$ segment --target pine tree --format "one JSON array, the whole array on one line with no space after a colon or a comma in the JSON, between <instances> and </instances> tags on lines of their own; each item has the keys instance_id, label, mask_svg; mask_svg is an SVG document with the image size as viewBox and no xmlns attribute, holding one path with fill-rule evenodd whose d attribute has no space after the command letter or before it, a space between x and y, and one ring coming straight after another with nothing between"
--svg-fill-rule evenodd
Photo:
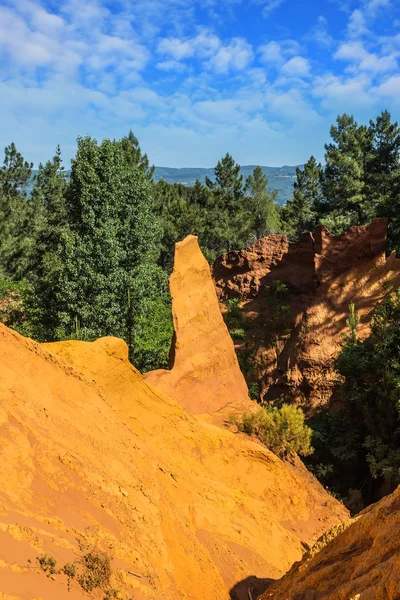
<instances>
[{"instance_id":1,"label":"pine tree","mask_svg":"<svg viewBox=\"0 0 400 600\"><path fill-rule=\"evenodd\" d=\"M249 223L249 232L256 240L260 238L279 231L281 227L279 207L276 202L278 193L277 190L269 192L267 188L268 184L268 180L260 166L256 166L252 174L249 175L245 183L245 190L247 201L247 207L252 220Z\"/></svg>"},{"instance_id":2,"label":"pine tree","mask_svg":"<svg viewBox=\"0 0 400 600\"><path fill-rule=\"evenodd\" d=\"M325 146L325 159L326 163L323 180L323 188L324 202L321 206L322 212L330 213L328 219L320 219L336 233L341 232L351 224L365 224L369 222L374 213L372 201L368 196L368 189L366 185L368 164L372 149L373 134L367 126L359 126L353 116L345 114L338 116L336 126L332 126L330 132L332 142Z\"/></svg>"},{"instance_id":3,"label":"pine tree","mask_svg":"<svg viewBox=\"0 0 400 600\"><path fill-rule=\"evenodd\" d=\"M235 162L231 155L227 153L217 164L215 168L215 183L206 177L206 186L211 192L209 208L207 212L207 221L205 225L207 233L206 244L210 251L210 257L214 258L223 252L244 247L249 242L249 222L250 216L246 204L243 186L243 177L240 173L240 165Z\"/></svg>"},{"instance_id":4,"label":"pine tree","mask_svg":"<svg viewBox=\"0 0 400 600\"><path fill-rule=\"evenodd\" d=\"M35 216L31 203L27 197L27 189L32 176L33 163L28 163L17 150L14 143L5 148L4 164L0 169L0 274L18 280L22 279L25 275L29 260L29 256L32 245L32 229L31 224Z\"/></svg>"},{"instance_id":5,"label":"pine tree","mask_svg":"<svg viewBox=\"0 0 400 600\"><path fill-rule=\"evenodd\" d=\"M373 202L378 215L389 217L388 246L389 250L395 249L400 252L400 129L397 122L392 123L390 113L384 110L375 122L370 121L370 130L373 137L373 144L372 151L368 166L367 177L368 193Z\"/></svg>"},{"instance_id":6,"label":"pine tree","mask_svg":"<svg viewBox=\"0 0 400 600\"><path fill-rule=\"evenodd\" d=\"M140 168L146 175L149 181L152 181L155 169L155 166L150 166L149 161L147 154L143 154L139 144L138 140L130 129L130 133L121 140L122 147L126 155L127 164L130 166L136 166Z\"/></svg>"},{"instance_id":7,"label":"pine tree","mask_svg":"<svg viewBox=\"0 0 400 600\"><path fill-rule=\"evenodd\" d=\"M31 268L36 271L38 276L42 276L41 270L40 266L43 260L44 255L53 252L57 249L60 239L61 234L67 223L67 202L66 198L68 185L66 173L62 164L61 151L58 144L54 158L44 165L40 163L32 192L32 200L35 206L35 210L41 214L39 230L36 235L35 248L33 259L36 265Z\"/></svg>"},{"instance_id":8,"label":"pine tree","mask_svg":"<svg viewBox=\"0 0 400 600\"><path fill-rule=\"evenodd\" d=\"M296 168L296 180L294 184L294 191L293 196L284 207L282 211L282 222L285 230L290 240L294 241L298 240L302 232L307 231L313 231L316 223L316 213L323 204L322 195L321 184L323 172L321 164L317 162L312 155L302 169Z\"/></svg>"}]
</instances>

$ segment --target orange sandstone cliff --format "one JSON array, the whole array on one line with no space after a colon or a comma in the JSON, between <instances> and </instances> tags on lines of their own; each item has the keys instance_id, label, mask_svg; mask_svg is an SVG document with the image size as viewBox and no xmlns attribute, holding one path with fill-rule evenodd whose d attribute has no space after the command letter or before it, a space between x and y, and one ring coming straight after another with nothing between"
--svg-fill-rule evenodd
<instances>
[{"instance_id":1,"label":"orange sandstone cliff","mask_svg":"<svg viewBox=\"0 0 400 600\"><path fill-rule=\"evenodd\" d=\"M370 506L354 519L326 534L304 558L301 562L295 564L288 574L268 588L259 600L397 600L400 596L400 487L393 494L385 498L375 505Z\"/></svg>"},{"instance_id":2,"label":"orange sandstone cliff","mask_svg":"<svg viewBox=\"0 0 400 600\"><path fill-rule=\"evenodd\" d=\"M243 380L239 377L232 344L228 344L217 302L210 292L210 273L195 260L199 253L195 240L190 238L177 248L177 267L172 281L177 339L175 362L182 376L176 378L177 400L150 385L128 361L127 347L120 339L104 338L92 343L73 341L40 345L0 325L0 481L0 598L11 600L77 600L86 597L74 579L69 592L66 575L45 576L34 557L44 554L57 560L59 567L82 556L82 547L105 551L112 555L112 585L125 595L140 600L226 599L247 600L250 587L262 592L268 579L280 578L314 541L327 529L349 517L343 506L329 495L301 463L287 464L247 437L210 424L186 411L182 388L190 394L190 377L200 399L208 399L199 410L213 409L213 393L225 393L224 402L248 400ZM191 365L185 365L186 343ZM184 268L194 260L194 271ZM205 332L211 332L208 348ZM104 594L90 597L103 600Z\"/></svg>"},{"instance_id":3,"label":"orange sandstone cliff","mask_svg":"<svg viewBox=\"0 0 400 600\"><path fill-rule=\"evenodd\" d=\"M229 252L218 259L213 266L213 274L218 296L222 302L231 297L243 298L243 311L248 323L247 340L242 346L250 344L261 385L261 395L268 402L283 396L300 404L309 411L328 402L339 379L332 363L343 345L343 334L347 332L346 320L348 316L349 304L353 303L361 318L359 334L362 339L369 334L369 324L374 309L381 301L387 291L400 286L400 261L394 254L386 258L387 219L375 219L369 227L353 227L340 236L334 236L323 226L319 226L314 234L304 233L298 243L289 243L285 235L272 235L261 239L245 250ZM291 294L290 306L292 317L290 333L285 332L271 343L268 338L271 328L265 288L278 280L286 284Z\"/></svg>"},{"instance_id":4,"label":"orange sandstone cliff","mask_svg":"<svg viewBox=\"0 0 400 600\"><path fill-rule=\"evenodd\" d=\"M174 267L170 280L170 287L174 328L174 337L171 352L171 361L170 370L159 370L145 374L145 379L159 390L172 396L192 414L223 412L228 414L230 410L251 409L246 382L240 370L234 349L233 342L220 313L209 265L200 250L196 236L189 236L183 241L176 244Z\"/></svg>"}]
</instances>

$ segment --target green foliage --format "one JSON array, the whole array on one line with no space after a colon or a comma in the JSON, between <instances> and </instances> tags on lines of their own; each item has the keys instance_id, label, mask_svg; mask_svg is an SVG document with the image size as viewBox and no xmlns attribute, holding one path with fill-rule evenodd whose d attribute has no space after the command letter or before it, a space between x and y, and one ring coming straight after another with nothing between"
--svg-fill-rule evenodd
<instances>
[{"instance_id":1,"label":"green foliage","mask_svg":"<svg viewBox=\"0 0 400 600\"><path fill-rule=\"evenodd\" d=\"M207 201L208 193L205 187L197 182L193 189L188 189L183 186L177 185L171 185L160 179L154 186L154 211L159 220L162 232L160 239L160 250L159 265L168 272L172 270L174 254L174 247L176 242L180 241L190 234L198 235L201 238L203 234L203 218L201 204Z\"/></svg>"},{"instance_id":2,"label":"green foliage","mask_svg":"<svg viewBox=\"0 0 400 600\"><path fill-rule=\"evenodd\" d=\"M25 301L30 289L26 281L21 281L17 282L0 277L0 322L7 326L16 330L23 335L29 336L31 332L30 324L27 318L25 306Z\"/></svg>"},{"instance_id":3,"label":"green foliage","mask_svg":"<svg viewBox=\"0 0 400 600\"><path fill-rule=\"evenodd\" d=\"M77 580L83 591L90 592L97 588L102 588L109 585L111 574L111 559L107 553L98 551L92 551L83 556L81 562L83 569L81 573L77 576Z\"/></svg>"},{"instance_id":4,"label":"green foliage","mask_svg":"<svg viewBox=\"0 0 400 600\"><path fill-rule=\"evenodd\" d=\"M321 186L323 171L321 164L316 162L315 158L312 155L308 162L304 165L304 169L296 168L296 180L294 184L294 191L293 196L284 207L282 210L282 221L284 229L290 240L297 241L303 231L313 231L315 224L315 212L322 202L322 191Z\"/></svg>"},{"instance_id":5,"label":"green foliage","mask_svg":"<svg viewBox=\"0 0 400 600\"><path fill-rule=\"evenodd\" d=\"M240 420L235 421L239 430L249 435L254 435L271 450L280 457L286 457L295 453L305 456L312 454L311 440L312 430L304 423L304 414L302 410L291 405L284 404L281 408L273 407L266 407L260 408L257 412L250 414L243 414Z\"/></svg>"},{"instance_id":6,"label":"green foliage","mask_svg":"<svg viewBox=\"0 0 400 600\"><path fill-rule=\"evenodd\" d=\"M290 308L291 294L287 286L282 282L278 280L265 287L266 295L266 303L270 312L268 322L271 326L276 334L283 334L288 333L292 318L292 313Z\"/></svg>"},{"instance_id":7,"label":"green foliage","mask_svg":"<svg viewBox=\"0 0 400 600\"><path fill-rule=\"evenodd\" d=\"M271 192L267 191L268 181L260 166L256 166L253 172L246 180L244 190L246 195L247 203L246 208L249 214L249 229L248 236L253 236L255 240L268 235L281 231L280 209L277 203L277 190Z\"/></svg>"},{"instance_id":8,"label":"green foliage","mask_svg":"<svg viewBox=\"0 0 400 600\"><path fill-rule=\"evenodd\" d=\"M231 337L234 339L245 339L246 337L246 333L244 329L242 328L237 328L230 331Z\"/></svg>"},{"instance_id":9,"label":"green foliage","mask_svg":"<svg viewBox=\"0 0 400 600\"><path fill-rule=\"evenodd\" d=\"M47 577L49 577L57 572L56 570L56 566L57 562L53 557L46 555L48 554L44 554L37 557L36 557L39 563L41 569L46 573Z\"/></svg>"},{"instance_id":10,"label":"green foliage","mask_svg":"<svg viewBox=\"0 0 400 600\"><path fill-rule=\"evenodd\" d=\"M132 319L131 340L129 344L131 362L143 372L159 368L168 367L170 350L173 332L171 309L171 301L168 289L168 281L166 273L156 266L144 265L138 267L130 282Z\"/></svg>"},{"instance_id":11,"label":"green foliage","mask_svg":"<svg viewBox=\"0 0 400 600\"><path fill-rule=\"evenodd\" d=\"M71 591L71 583L73 579L79 584L83 592L91 595L92 592L102 592L102 600L110 600L114 598L121 600L134 600L125 595L121 597L119 589L110 587L110 580L112 572L111 565L111 556L106 552L100 551L95 548L84 554L81 558L76 560L72 563L66 563L60 569L56 569L57 562L55 558L46 554L36 557L40 567L47 576L64 574L68 579L67 586L69 591ZM31 563L30 558L27 563Z\"/></svg>"},{"instance_id":12,"label":"green foliage","mask_svg":"<svg viewBox=\"0 0 400 600\"><path fill-rule=\"evenodd\" d=\"M365 502L372 502L384 480L392 490L400 483L400 291L387 296L375 311L371 326L371 336L361 343L352 330L357 321L350 323L350 333L336 362L336 368L346 380L339 390L343 408L338 414L322 412L318 418L311 422L314 433L313 442L319 462L334 464L335 469L327 481L330 487L346 495L350 488L362 490Z\"/></svg>"},{"instance_id":13,"label":"green foliage","mask_svg":"<svg viewBox=\"0 0 400 600\"><path fill-rule=\"evenodd\" d=\"M248 383L248 390L250 399L257 401L261 400L260 399L260 386L259 382L253 381L252 381Z\"/></svg>"},{"instance_id":14,"label":"green foliage","mask_svg":"<svg viewBox=\"0 0 400 600\"><path fill-rule=\"evenodd\" d=\"M130 334L128 330L129 313L127 305L128 289L138 285L143 290L138 272L146 272L146 285L154 290L158 283L156 267L152 268L158 256L157 241L159 226L153 214L151 186L143 169L131 164L121 142L105 140L100 144L88 137L79 139L77 155L73 162L70 181L67 191L67 224L61 227L57 243L47 243L47 249L42 258L42 276L35 284L34 303L36 307L37 338L64 339L76 334L78 321L80 332L85 331L85 339L92 339L106 335L114 335L127 339ZM143 368L148 367L150 354L148 328L143 321L158 317L163 299L151 302L149 293L144 291L143 301L135 307L135 323L139 329L135 332L136 354L142 352L147 358L136 366ZM141 348L138 331L145 331L146 337ZM150 279L153 274L156 280L151 287ZM157 363L158 357L153 355L153 363ZM154 346L159 353L159 341Z\"/></svg>"},{"instance_id":15,"label":"green foliage","mask_svg":"<svg viewBox=\"0 0 400 600\"><path fill-rule=\"evenodd\" d=\"M325 406L307 422L312 430L312 445L315 453L305 461L307 466L331 491L344 498L348 496L351 488L363 486L366 493L365 481L368 476L368 466L364 457L362 435L346 411L334 412Z\"/></svg>"},{"instance_id":16,"label":"green foliage","mask_svg":"<svg viewBox=\"0 0 400 600\"><path fill-rule=\"evenodd\" d=\"M243 177L240 173L240 165L235 162L231 155L227 153L217 164L215 168L215 183L206 177L206 185L211 192L205 222L205 236L204 240L207 247L212 251L208 254L214 259L224 252L245 247L249 241L251 234L253 216L250 211L249 203L244 191Z\"/></svg>"},{"instance_id":17,"label":"green foliage","mask_svg":"<svg viewBox=\"0 0 400 600\"><path fill-rule=\"evenodd\" d=\"M227 310L224 316L228 329L233 330L237 329L241 329L244 323L244 319L240 305L240 298L232 298L227 300L226 307L227 305Z\"/></svg>"},{"instance_id":18,"label":"green foliage","mask_svg":"<svg viewBox=\"0 0 400 600\"><path fill-rule=\"evenodd\" d=\"M61 572L64 573L68 578L72 579L75 578L77 570L76 567L77 566L73 563L67 563L62 567Z\"/></svg>"},{"instance_id":19,"label":"green foliage","mask_svg":"<svg viewBox=\"0 0 400 600\"><path fill-rule=\"evenodd\" d=\"M373 135L372 130L365 126L359 126L353 117L345 114L337 118L337 124L331 127L331 142L325 146L325 160L326 164L323 179L323 190L325 198L326 208L330 211L337 211L338 215L343 216L351 215L352 224L365 224L371 219L373 207L371 206L366 183L368 160L372 149Z\"/></svg>"},{"instance_id":20,"label":"green foliage","mask_svg":"<svg viewBox=\"0 0 400 600\"><path fill-rule=\"evenodd\" d=\"M29 258L32 249L37 216L32 202L27 199L26 189L32 173L32 165L25 161L13 143L5 148L4 164L0 169L0 276L21 279L26 275Z\"/></svg>"},{"instance_id":21,"label":"green foliage","mask_svg":"<svg viewBox=\"0 0 400 600\"><path fill-rule=\"evenodd\" d=\"M129 135L122 138L121 142L122 148L125 154L127 164L131 167L138 167L145 175L149 181L152 181L155 169L155 166L150 166L148 157L146 153L143 154L138 140L130 129Z\"/></svg>"},{"instance_id":22,"label":"green foliage","mask_svg":"<svg viewBox=\"0 0 400 600\"><path fill-rule=\"evenodd\" d=\"M350 334L345 334L345 340L352 344L356 344L358 340L358 334L357 329L360 322L360 317L355 311L355 306L353 302L349 306L349 316L346 321L346 324L350 331Z\"/></svg>"}]
</instances>

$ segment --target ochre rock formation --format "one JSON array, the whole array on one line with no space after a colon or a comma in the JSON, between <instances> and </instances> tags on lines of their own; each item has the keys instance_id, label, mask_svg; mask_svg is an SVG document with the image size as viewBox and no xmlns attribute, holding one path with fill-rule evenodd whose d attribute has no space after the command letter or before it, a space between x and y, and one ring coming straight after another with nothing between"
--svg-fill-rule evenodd
<instances>
[{"instance_id":1,"label":"ochre rock formation","mask_svg":"<svg viewBox=\"0 0 400 600\"><path fill-rule=\"evenodd\" d=\"M350 304L354 303L361 320L358 332L361 340L369 334L369 324L374 309L382 300L387 291L400 286L400 260L393 255L385 257L387 219L374 219L369 227L353 227L340 236L332 236L324 226L319 226L314 234L304 233L298 243L289 243L286 237L275 235L260 239L257 243L243 251L231 252L219 258L212 268L218 296L223 301L232 296L242 297L244 314L249 324L246 342L257 348L255 356L262 385L262 395L265 400L271 401L283 395L287 398L292 398L309 410L327 402L339 381L333 363L342 346ZM277 280L286 284L291 294L290 306L292 317L290 334L279 335L273 344L266 342L272 326L264 288Z\"/></svg>"},{"instance_id":2,"label":"ochre rock formation","mask_svg":"<svg viewBox=\"0 0 400 600\"><path fill-rule=\"evenodd\" d=\"M234 599L248 599L246 586L239 582L254 577L276 579L301 558L304 544L311 544L328 528L347 519L347 511L302 467L282 462L267 449L243 435L214 426L188 414L180 404L152 388L128 361L126 343L114 338L104 338L93 343L72 341L40 345L0 325L0 480L0 597L9 600L82 600L83 594L76 580L67 591L67 578L60 574L47 578L34 559L43 553L56 559L59 567L82 556L78 541L87 547L109 552L113 558L112 586L136 600L202 600L209 599L228 600L230 588ZM207 352L205 341L201 339L203 352Z\"/></svg>"},{"instance_id":3,"label":"ochre rock formation","mask_svg":"<svg viewBox=\"0 0 400 600\"><path fill-rule=\"evenodd\" d=\"M158 370L146 374L144 378L162 392L172 396L192 414L211 413L222 412L227 415L231 411L251 409L252 404L248 397L247 385L238 365L233 342L224 322L220 310L208 263L201 252L195 236L188 236L185 240L176 244L174 267L170 280L170 287L174 328L174 337L171 352L171 370Z\"/></svg>"},{"instance_id":4,"label":"ochre rock formation","mask_svg":"<svg viewBox=\"0 0 400 600\"><path fill-rule=\"evenodd\" d=\"M378 503L366 509L348 526L335 528L339 535L326 535L304 558L301 562L295 564L286 576L272 586L261 596L259 600L397 600L400 596L400 487L392 495L385 498Z\"/></svg>"},{"instance_id":5,"label":"ochre rock formation","mask_svg":"<svg viewBox=\"0 0 400 600\"><path fill-rule=\"evenodd\" d=\"M219 298L224 299L231 297L253 298L258 294L261 286L268 285L275 280L281 281L297 292L311 293L321 284L343 273L349 272L354 266L368 262L380 264L385 261L387 222L387 218L376 218L370 226L354 226L342 235L333 236L324 225L318 226L314 234L307 232L301 235L299 242L295 243L289 242L286 235L271 235L261 239L244 250L228 252L217 259L213 266L213 276Z\"/></svg>"}]
</instances>

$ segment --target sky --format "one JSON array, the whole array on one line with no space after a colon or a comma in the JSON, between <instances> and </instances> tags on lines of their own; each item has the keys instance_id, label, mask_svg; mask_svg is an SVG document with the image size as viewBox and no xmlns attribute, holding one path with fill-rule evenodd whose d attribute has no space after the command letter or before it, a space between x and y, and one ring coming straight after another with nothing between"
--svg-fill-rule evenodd
<instances>
[{"instance_id":1,"label":"sky","mask_svg":"<svg viewBox=\"0 0 400 600\"><path fill-rule=\"evenodd\" d=\"M53 157L56 145L60 144L66 167L75 153L77 136L91 135L97 139L122 137L132 129L154 165L175 167L212 167L228 151L241 165L258 164L272 166L302 164L312 155L323 161L324 144L329 141L329 130L337 115L346 112L354 115L359 122L366 123L387 108L395 119L400 121L400 0L112 0L0 0L0 148L13 141L25 158L37 164Z\"/></svg>"}]
</instances>

